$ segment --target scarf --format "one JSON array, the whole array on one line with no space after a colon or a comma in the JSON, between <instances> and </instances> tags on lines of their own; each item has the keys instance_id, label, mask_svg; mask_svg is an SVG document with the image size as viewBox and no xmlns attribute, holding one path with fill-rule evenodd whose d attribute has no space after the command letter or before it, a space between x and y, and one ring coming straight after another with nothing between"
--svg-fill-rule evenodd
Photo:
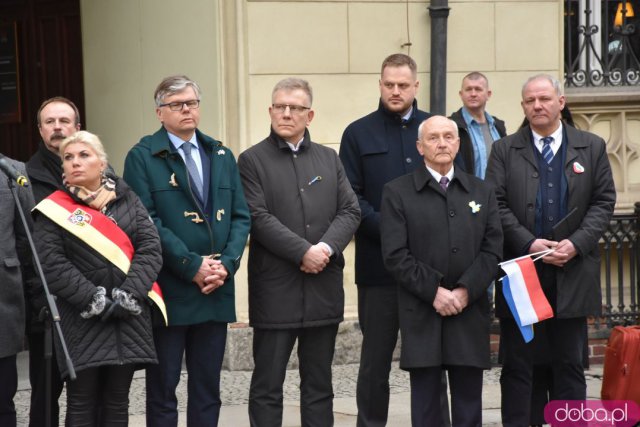
<instances>
[{"instance_id":1,"label":"scarf","mask_svg":"<svg viewBox=\"0 0 640 427\"><path fill-rule=\"evenodd\" d=\"M63 173L63 183L70 193L84 203L91 207L104 213L105 213L107 204L116 198L116 194L115 189L116 185L115 180L107 176L102 177L101 185L96 191L91 191L84 187L69 185Z\"/></svg>"}]
</instances>

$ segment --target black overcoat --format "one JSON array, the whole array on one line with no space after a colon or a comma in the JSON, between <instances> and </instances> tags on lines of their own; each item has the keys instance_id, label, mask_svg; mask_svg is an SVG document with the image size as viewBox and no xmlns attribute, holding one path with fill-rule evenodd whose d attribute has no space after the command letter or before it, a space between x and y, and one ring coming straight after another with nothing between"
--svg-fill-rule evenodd
<instances>
[{"instance_id":1,"label":"black overcoat","mask_svg":"<svg viewBox=\"0 0 640 427\"><path fill-rule=\"evenodd\" d=\"M604 140L596 135L576 129L570 126L565 126L566 157L564 166L568 196L567 212L577 209L569 224L569 238L579 254L562 268L556 268L557 291L555 315L560 318L572 318L600 314L601 308L599 240L608 225L614 210L616 195L614 183ZM536 200L540 181L530 126L525 126L515 133L494 143L487 170L486 180L494 186L504 232L504 259L511 259L525 254L535 237ZM496 295L496 314L500 317L512 317L504 300L500 284L498 284Z\"/></svg>"},{"instance_id":2,"label":"black overcoat","mask_svg":"<svg viewBox=\"0 0 640 427\"><path fill-rule=\"evenodd\" d=\"M385 265L398 283L400 329L402 337L401 368L406 369L447 365L470 366L484 368L490 368L489 328L490 316L487 289L497 272L502 248L502 233L496 200L492 188L474 176L455 170L454 176L445 194L426 167L419 167L413 173L396 179L385 186L381 205L381 227L382 249ZM432 306L439 285L451 289L465 286L469 295L469 304L459 315L441 317Z\"/></svg>"}]
</instances>

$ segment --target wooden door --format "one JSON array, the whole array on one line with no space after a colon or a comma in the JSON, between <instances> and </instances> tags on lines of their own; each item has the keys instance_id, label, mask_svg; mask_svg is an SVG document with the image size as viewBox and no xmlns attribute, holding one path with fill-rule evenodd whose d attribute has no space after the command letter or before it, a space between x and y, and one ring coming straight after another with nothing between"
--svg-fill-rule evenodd
<instances>
[{"instance_id":1,"label":"wooden door","mask_svg":"<svg viewBox=\"0 0 640 427\"><path fill-rule=\"evenodd\" d=\"M72 100L79 108L82 120L84 120L84 99L80 10L79 0L0 0L0 153L25 162L35 151L40 140L36 120L36 113L42 101L53 96L64 96Z\"/></svg>"}]
</instances>

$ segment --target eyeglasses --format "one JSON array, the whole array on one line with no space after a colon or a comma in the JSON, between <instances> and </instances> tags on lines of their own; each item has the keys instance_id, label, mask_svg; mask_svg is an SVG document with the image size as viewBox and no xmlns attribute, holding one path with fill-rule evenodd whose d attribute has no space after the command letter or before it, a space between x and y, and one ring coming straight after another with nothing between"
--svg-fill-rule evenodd
<instances>
[{"instance_id":1,"label":"eyeglasses","mask_svg":"<svg viewBox=\"0 0 640 427\"><path fill-rule=\"evenodd\" d=\"M186 101L180 102L175 102L160 104L159 107L163 107L168 106L171 111L180 111L182 110L184 106L186 106L190 109L198 109L199 107L200 100L190 100Z\"/></svg>"},{"instance_id":2,"label":"eyeglasses","mask_svg":"<svg viewBox=\"0 0 640 427\"><path fill-rule=\"evenodd\" d=\"M282 104L272 104L272 108L276 113L281 114L285 113L285 112L288 107L291 113L302 114L304 111L312 109L309 107L302 106L298 105Z\"/></svg>"}]
</instances>

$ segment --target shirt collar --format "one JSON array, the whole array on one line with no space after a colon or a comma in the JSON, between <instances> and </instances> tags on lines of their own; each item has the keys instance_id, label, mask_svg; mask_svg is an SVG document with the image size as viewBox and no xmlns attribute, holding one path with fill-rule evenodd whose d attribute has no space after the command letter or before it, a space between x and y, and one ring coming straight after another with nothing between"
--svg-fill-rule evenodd
<instances>
[{"instance_id":1,"label":"shirt collar","mask_svg":"<svg viewBox=\"0 0 640 427\"><path fill-rule=\"evenodd\" d=\"M169 139L176 150L178 150L182 145L185 141L179 137L172 133L167 131L167 132ZM198 145L196 136L195 131L194 133L188 142L189 142L197 149L198 149Z\"/></svg>"},{"instance_id":2,"label":"shirt collar","mask_svg":"<svg viewBox=\"0 0 640 427\"><path fill-rule=\"evenodd\" d=\"M461 109L462 114L463 118L467 124L468 125L472 123L478 123L468 110L464 105ZM485 117L485 120L488 125L493 126L494 122L494 117L489 114L485 111L484 113Z\"/></svg>"},{"instance_id":3,"label":"shirt collar","mask_svg":"<svg viewBox=\"0 0 640 427\"><path fill-rule=\"evenodd\" d=\"M412 105L408 112L404 115L402 116L402 120L407 121L411 118L413 111L413 107Z\"/></svg>"},{"instance_id":4,"label":"shirt collar","mask_svg":"<svg viewBox=\"0 0 640 427\"><path fill-rule=\"evenodd\" d=\"M304 135L298 142L296 145L293 144L288 141L285 140L286 143L290 148L292 152L296 152L300 150L301 145L304 140Z\"/></svg>"},{"instance_id":5,"label":"shirt collar","mask_svg":"<svg viewBox=\"0 0 640 427\"><path fill-rule=\"evenodd\" d=\"M426 166L427 169L438 183L439 183L443 175L442 175L433 169L428 166ZM446 176L449 180L449 182L451 182L453 178L454 174L454 167L452 164L452 166L448 172L443 176Z\"/></svg>"},{"instance_id":6,"label":"shirt collar","mask_svg":"<svg viewBox=\"0 0 640 427\"><path fill-rule=\"evenodd\" d=\"M549 136L553 138L553 142L549 145L554 146L559 146L562 142L563 130L563 126L561 121L559 127L552 133ZM536 132L532 129L531 129L534 141L537 146L543 145L542 139L544 137Z\"/></svg>"}]
</instances>

